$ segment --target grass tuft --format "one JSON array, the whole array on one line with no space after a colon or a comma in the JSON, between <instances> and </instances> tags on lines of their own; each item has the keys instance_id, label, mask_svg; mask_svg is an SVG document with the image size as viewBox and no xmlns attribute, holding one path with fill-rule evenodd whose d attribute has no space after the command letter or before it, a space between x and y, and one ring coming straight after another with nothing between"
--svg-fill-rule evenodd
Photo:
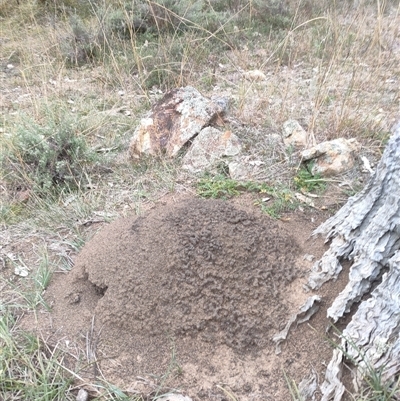
<instances>
[{"instance_id":1,"label":"grass tuft","mask_svg":"<svg viewBox=\"0 0 400 401\"><path fill-rule=\"evenodd\" d=\"M6 308L2 308L0 315L0 399L17 401L30 400L50 401L57 400L75 400L73 394L69 392L73 380L66 374L62 367L62 353L56 348L52 349L47 346L37 337L18 329L17 321L11 312Z\"/></svg>"},{"instance_id":2,"label":"grass tuft","mask_svg":"<svg viewBox=\"0 0 400 401\"><path fill-rule=\"evenodd\" d=\"M200 197L217 199L215 198L228 199L246 192L252 192L262 194L263 198L256 200L254 204L260 206L261 210L273 218L277 219L281 217L282 213L292 210L298 207L299 203L296 199L293 193L289 188L276 186L272 186L262 183L247 181L238 181L231 179L226 176L221 174L215 176L207 175L198 181L197 186L197 193ZM266 198L266 194L272 196L272 199Z\"/></svg>"}]
</instances>

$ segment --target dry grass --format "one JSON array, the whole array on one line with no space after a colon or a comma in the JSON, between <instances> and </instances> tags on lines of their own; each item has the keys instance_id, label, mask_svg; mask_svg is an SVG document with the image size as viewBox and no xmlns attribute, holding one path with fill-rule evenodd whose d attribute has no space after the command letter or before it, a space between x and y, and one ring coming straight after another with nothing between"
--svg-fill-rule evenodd
<instances>
[{"instance_id":1,"label":"dry grass","mask_svg":"<svg viewBox=\"0 0 400 401\"><path fill-rule=\"evenodd\" d=\"M12 282L14 288L25 287L26 281L15 277L10 257L14 256L36 270L40 265L36 251L45 243L50 262L67 269L71 267L71 258L102 223L124 214L138 213L149 204L168 192L195 191L196 178L179 171L179 160L146 160L134 166L126 157L126 148L135 125L152 103L167 90L176 86L193 85L207 95L227 96L230 100L230 118L238 123L232 127L242 139L248 156L265 163L265 179L269 185L289 185L293 176L285 149L274 147L267 138L267 134L280 134L283 121L295 118L320 141L340 137L356 137L364 146L364 150L377 159L399 112L400 40L400 9L397 1L343 1L339 2L307 0L274 1L214 0L202 8L194 1L185 1L178 7L167 1L109 1L106 7L93 0L35 1L0 0L0 19L2 26L0 42L1 106L3 112L0 124L0 155L13 146L16 133L23 128L28 133L32 126L47 127L58 122L58 110L81 123L74 132L82 137L98 156L76 189L43 194L31 192L21 201L21 193L29 189L29 183L10 179L10 172L3 168L0 175L0 274ZM259 81L246 79L244 72L256 69L262 71L268 78ZM141 32L137 21L145 21L147 32ZM31 126L21 123L27 119L32 122Z\"/></svg>"}]
</instances>

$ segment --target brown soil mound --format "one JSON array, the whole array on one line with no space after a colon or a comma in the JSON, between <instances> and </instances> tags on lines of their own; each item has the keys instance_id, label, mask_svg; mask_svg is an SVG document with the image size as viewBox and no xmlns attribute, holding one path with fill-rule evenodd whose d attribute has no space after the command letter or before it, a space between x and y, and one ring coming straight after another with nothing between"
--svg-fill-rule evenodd
<instances>
[{"instance_id":1,"label":"brown soil mound","mask_svg":"<svg viewBox=\"0 0 400 401\"><path fill-rule=\"evenodd\" d=\"M103 297L96 308L96 314L102 323L147 336L171 335L175 337L184 335L199 336L202 340L225 344L237 350L246 351L265 346L278 327L277 317L285 318L285 300L281 296L281 289L294 279L296 272L294 261L299 248L291 237L284 236L273 221L260 221L253 216L222 201L196 199L184 203L162 213L157 209L144 218L139 218L130 224L130 229L116 230L110 235L109 229L101 235L83 251L79 262L89 280Z\"/></svg>"},{"instance_id":2,"label":"brown soil mound","mask_svg":"<svg viewBox=\"0 0 400 401\"><path fill-rule=\"evenodd\" d=\"M310 218L300 214L290 227L295 238L280 226L284 225L254 211L249 200L244 205L215 200L188 199L177 203L169 202L150 211L145 216L121 219L105 227L82 250L71 273L54 278L47 292L47 300L53 307L51 315L42 315L39 324L41 330L53 333L58 342L61 335L89 349L88 358L93 361L95 352L99 369L92 372L97 378L101 373L110 381L132 391L150 391L149 382L182 388L194 399L225 399L223 388L227 388L242 400L285 400L288 396L282 369L297 380L309 374L311 365L321 372L321 361L330 359L330 350L315 329L301 329L283 348L283 353L277 357L271 337L284 327L290 314L296 311L309 295L303 292L300 278L311 265L303 260L303 253L322 253L321 243L315 241L307 246L306 252L300 247L311 232ZM314 321L321 333L327 324L323 316L320 321ZM334 288L332 293L337 294L339 288ZM145 387L142 377L148 378ZM310 354L310 342L314 348Z\"/></svg>"}]
</instances>

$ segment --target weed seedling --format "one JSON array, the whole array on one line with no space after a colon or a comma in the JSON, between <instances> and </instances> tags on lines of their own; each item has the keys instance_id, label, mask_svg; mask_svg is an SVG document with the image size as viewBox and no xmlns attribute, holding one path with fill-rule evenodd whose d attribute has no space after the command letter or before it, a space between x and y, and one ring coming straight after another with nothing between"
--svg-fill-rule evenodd
<instances>
[{"instance_id":1,"label":"weed seedling","mask_svg":"<svg viewBox=\"0 0 400 401\"><path fill-rule=\"evenodd\" d=\"M326 188L326 180L323 179L319 173L313 174L312 171L313 163L308 163L299 169L296 176L294 178L294 182L297 189L303 192L323 192Z\"/></svg>"}]
</instances>

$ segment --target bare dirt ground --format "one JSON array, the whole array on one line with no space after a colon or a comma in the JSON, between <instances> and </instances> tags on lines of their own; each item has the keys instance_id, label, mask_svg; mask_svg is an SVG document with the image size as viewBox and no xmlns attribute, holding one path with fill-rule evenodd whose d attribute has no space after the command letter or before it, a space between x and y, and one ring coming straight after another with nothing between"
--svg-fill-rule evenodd
<instances>
[{"instance_id":1,"label":"bare dirt ground","mask_svg":"<svg viewBox=\"0 0 400 401\"><path fill-rule=\"evenodd\" d=\"M290 398L285 375L298 383L314 370L322 381L326 362L330 361L332 349L325 333L327 326L326 309L345 284L345 278L326 285L320 292L322 303L320 310L310 321L293 329L278 356L272 338L312 293L303 288L312 263L304 259L305 253L319 258L325 249L322 239L308 237L318 224L327 218L327 214L317 210L298 211L277 221L261 213L254 207L252 196L246 195L231 201L207 200L184 196L165 198L141 217L133 216L117 220L101 229L79 254L71 272L56 274L44 297L53 311L40 313L38 322L26 318L24 326L35 327L47 341L88 350L87 357L93 363L79 374L92 381L102 377L130 392L148 394L160 391L179 390L196 400L225 400L228 391L240 400L286 400Z\"/></svg>"}]
</instances>

